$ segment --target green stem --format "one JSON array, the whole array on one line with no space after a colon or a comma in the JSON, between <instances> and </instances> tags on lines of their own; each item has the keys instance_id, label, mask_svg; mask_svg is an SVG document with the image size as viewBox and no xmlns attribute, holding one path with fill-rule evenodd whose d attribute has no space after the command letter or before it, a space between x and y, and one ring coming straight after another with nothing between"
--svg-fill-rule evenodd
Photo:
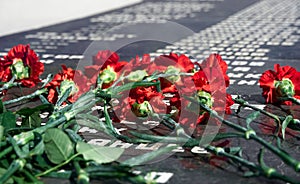
<instances>
[{"instance_id":1,"label":"green stem","mask_svg":"<svg viewBox=\"0 0 300 184\"><path fill-rule=\"evenodd\" d=\"M78 177L77 178L76 183L79 184L89 184L89 178L88 173L81 168L78 162L79 161L74 161L73 163Z\"/></svg>"},{"instance_id":2,"label":"green stem","mask_svg":"<svg viewBox=\"0 0 300 184\"><path fill-rule=\"evenodd\" d=\"M175 74L167 74L163 73L161 74L153 75L146 78L145 80L141 81L142 82L147 82L155 80L161 78L171 77L174 76ZM123 81L129 77L129 75L124 77L123 75L113 83L111 87L112 89L115 88L116 85L122 81ZM178 75L177 73L176 75L181 76L192 76L195 74L191 73L179 73Z\"/></svg>"},{"instance_id":3,"label":"green stem","mask_svg":"<svg viewBox=\"0 0 300 184\"><path fill-rule=\"evenodd\" d=\"M30 131L21 133L14 136L13 137L16 141L17 145L23 145L27 143L34 138L34 132L36 132L41 134L43 133L49 128L55 127L65 122L67 118L65 116L61 116L59 119L48 122L45 126L42 126L38 128L34 129Z\"/></svg>"},{"instance_id":4,"label":"green stem","mask_svg":"<svg viewBox=\"0 0 300 184\"><path fill-rule=\"evenodd\" d=\"M119 178L126 177L127 175L127 173L121 173L118 171L113 171L111 172L104 172L90 173L90 177L93 178L104 177L115 178Z\"/></svg>"},{"instance_id":5,"label":"green stem","mask_svg":"<svg viewBox=\"0 0 300 184\"><path fill-rule=\"evenodd\" d=\"M170 77L177 76L177 74L172 73L174 74L171 73L169 74L158 74L156 78L152 79L152 80L160 78L165 78ZM179 73L178 76L192 76L195 74L193 73Z\"/></svg>"},{"instance_id":6,"label":"green stem","mask_svg":"<svg viewBox=\"0 0 300 184\"><path fill-rule=\"evenodd\" d=\"M6 140L5 142L1 141L0 144L0 150L3 146L4 148L7 144Z\"/></svg>"},{"instance_id":7,"label":"green stem","mask_svg":"<svg viewBox=\"0 0 300 184\"><path fill-rule=\"evenodd\" d=\"M36 97L48 91L46 90L48 89L43 88L45 89L40 89L29 95L24 96L11 100L3 102L4 105L7 105L19 102L24 100L28 100Z\"/></svg>"},{"instance_id":8,"label":"green stem","mask_svg":"<svg viewBox=\"0 0 300 184\"><path fill-rule=\"evenodd\" d=\"M288 100L292 101L294 104L299 105L300 105L300 100L294 97L288 97Z\"/></svg>"},{"instance_id":9,"label":"green stem","mask_svg":"<svg viewBox=\"0 0 300 184\"><path fill-rule=\"evenodd\" d=\"M124 91L132 89L139 87L144 87L155 86L160 83L159 81L157 82L133 82L125 84L124 85L113 88L109 88L112 92L113 94L117 94Z\"/></svg>"},{"instance_id":10,"label":"green stem","mask_svg":"<svg viewBox=\"0 0 300 184\"><path fill-rule=\"evenodd\" d=\"M300 183L288 177L277 172L274 168L266 167L262 167L261 165L257 165L254 163L247 160L239 156L233 155L229 153L225 152L225 151L223 148L211 146L212 145L208 145L205 149L210 152L216 155L223 156L239 163L253 171L257 171L262 175L263 175L268 178L273 179L279 179L286 182L293 183Z\"/></svg>"},{"instance_id":11,"label":"green stem","mask_svg":"<svg viewBox=\"0 0 300 184\"><path fill-rule=\"evenodd\" d=\"M108 133L118 139L122 140L126 142L137 143L139 143L144 140L134 139L133 139L127 136L122 135L116 132L116 131L112 123L112 120L110 118L107 107L107 104L104 104L104 108L105 124L106 128L108 131Z\"/></svg>"},{"instance_id":12,"label":"green stem","mask_svg":"<svg viewBox=\"0 0 300 184\"><path fill-rule=\"evenodd\" d=\"M16 159L18 160L14 160L7 170L7 172L3 174L1 178L0 179L0 183L4 183L8 180L9 180L12 175L19 170L23 168L26 162L24 159Z\"/></svg>"},{"instance_id":13,"label":"green stem","mask_svg":"<svg viewBox=\"0 0 300 184\"><path fill-rule=\"evenodd\" d=\"M252 139L259 143L267 148L282 159L285 163L294 168L295 171L298 172L300 171L300 162L289 155L285 152L284 152L280 149L274 146L268 142L263 139L264 138L259 137L254 134L250 135Z\"/></svg>"},{"instance_id":14,"label":"green stem","mask_svg":"<svg viewBox=\"0 0 300 184\"><path fill-rule=\"evenodd\" d=\"M48 83L52 81L53 77L53 74L48 74L45 80L42 81L44 81L42 87L40 88L44 88Z\"/></svg>"},{"instance_id":15,"label":"green stem","mask_svg":"<svg viewBox=\"0 0 300 184\"><path fill-rule=\"evenodd\" d=\"M241 106L250 108L256 111L258 111L263 114L274 119L275 121L276 119L277 125L278 125L282 124L281 123L280 117L276 115L266 111L262 109L261 109L249 104L245 101L241 99L233 99L235 103L240 104Z\"/></svg>"},{"instance_id":16,"label":"green stem","mask_svg":"<svg viewBox=\"0 0 300 184\"><path fill-rule=\"evenodd\" d=\"M180 144L184 144L185 147L190 147L199 146L200 142L201 142L201 138L197 139L193 138L180 137L162 136L151 135L130 131L130 134L134 135L134 136L139 138L142 140L146 140L143 142L160 142L169 143ZM213 141L217 141L222 139L233 138L239 138L244 137L244 134L232 133L228 133L224 134L220 134L216 135L213 139Z\"/></svg>"},{"instance_id":17,"label":"green stem","mask_svg":"<svg viewBox=\"0 0 300 184\"><path fill-rule=\"evenodd\" d=\"M113 97L111 95L106 93L107 92L102 91L102 89L98 88L99 89L95 92L95 96L101 98L105 100L109 100Z\"/></svg>"},{"instance_id":18,"label":"green stem","mask_svg":"<svg viewBox=\"0 0 300 184\"><path fill-rule=\"evenodd\" d=\"M90 178L97 179L99 179L99 177L114 178L114 179L119 178L123 178L129 181L131 182L129 183L146 183L146 182L143 176L139 175L136 175L130 172L131 170L131 168L123 165L97 165L95 166L87 166L89 167L85 168L85 172L86 172L89 174Z\"/></svg>"},{"instance_id":19,"label":"green stem","mask_svg":"<svg viewBox=\"0 0 300 184\"><path fill-rule=\"evenodd\" d=\"M108 111L107 105L105 102L104 107L104 111L105 121L107 126L110 131L111 134L115 136L119 135L118 134L115 130L113 125L112 124L112 120L110 118Z\"/></svg>"},{"instance_id":20,"label":"green stem","mask_svg":"<svg viewBox=\"0 0 300 184\"><path fill-rule=\"evenodd\" d=\"M14 82L13 83L14 79L13 77L9 82L5 83L0 89L0 93L1 92L4 90L6 90L19 85L21 83Z\"/></svg>"},{"instance_id":21,"label":"green stem","mask_svg":"<svg viewBox=\"0 0 300 184\"><path fill-rule=\"evenodd\" d=\"M65 161L58 165L56 165L56 166L49 169L43 172L36 175L35 176L35 177L39 177L44 175L48 175L47 174L54 171L67 164L75 158L81 154L79 153L77 153Z\"/></svg>"},{"instance_id":22,"label":"green stem","mask_svg":"<svg viewBox=\"0 0 300 184\"><path fill-rule=\"evenodd\" d=\"M129 172L129 170L132 168L123 165L119 166L113 165L104 165L98 164L100 165L95 165L86 167L85 170L85 171L89 173L108 172L114 172L116 171Z\"/></svg>"},{"instance_id":23,"label":"green stem","mask_svg":"<svg viewBox=\"0 0 300 184\"><path fill-rule=\"evenodd\" d=\"M217 155L226 157L238 162L244 166L248 168L253 171L258 171L260 174L265 176L269 178L280 179L280 180L292 183L296 183L294 180L288 177L277 172L275 169L271 168L264 168L260 165L256 165L256 164L245 159L239 156L228 153L222 148L217 148L213 146L209 145L208 144L205 148L205 149L210 152ZM158 136L143 134L138 133L134 132L130 132L131 134L142 139L151 140L151 142L156 142L158 141L172 143L181 144L184 142L186 142L185 146L195 146L199 145L199 140L191 138L188 141L186 138L170 137ZM225 135L221 137L222 138L243 137L243 134L237 134L233 133L231 134ZM220 138L216 138L218 141Z\"/></svg>"},{"instance_id":24,"label":"green stem","mask_svg":"<svg viewBox=\"0 0 300 184\"><path fill-rule=\"evenodd\" d=\"M219 156L223 156L226 157L243 164L245 166L251 169L252 170L258 170L259 167L252 162L251 162L240 157L235 155L233 155L229 153L225 152L224 148L211 146L212 145L209 145L205 147L206 150L214 154Z\"/></svg>"},{"instance_id":25,"label":"green stem","mask_svg":"<svg viewBox=\"0 0 300 184\"><path fill-rule=\"evenodd\" d=\"M37 178L32 175L32 173L31 173L25 169L22 171L27 178L31 180L31 182L35 183L35 184L39 183L42 184L42 182L37 179Z\"/></svg>"},{"instance_id":26,"label":"green stem","mask_svg":"<svg viewBox=\"0 0 300 184\"><path fill-rule=\"evenodd\" d=\"M300 170L300 162L289 155L285 152L278 148L274 146L260 137L256 135L255 131L253 130L249 130L241 126L230 121L224 119L215 111L211 109L205 105L198 102L193 99L189 98L192 102L197 103L199 104L201 108L202 108L210 114L217 118L219 120L226 125L238 131L245 133L245 137L246 139L250 139L250 138L257 142L266 147L271 151L282 159L286 164L290 166L297 172L299 172Z\"/></svg>"},{"instance_id":27,"label":"green stem","mask_svg":"<svg viewBox=\"0 0 300 184\"><path fill-rule=\"evenodd\" d=\"M9 147L4 150L0 152L0 158L1 158L6 155L12 151L13 151L13 147L11 146Z\"/></svg>"},{"instance_id":28,"label":"green stem","mask_svg":"<svg viewBox=\"0 0 300 184\"><path fill-rule=\"evenodd\" d=\"M43 176L46 177L56 178L65 179L70 179L71 175L72 177L72 172L70 171L61 171L57 172L51 172Z\"/></svg>"},{"instance_id":29,"label":"green stem","mask_svg":"<svg viewBox=\"0 0 300 184\"><path fill-rule=\"evenodd\" d=\"M18 145L22 145L26 143L34 138L34 133L32 132L36 132L40 134L44 133L47 129L51 128L56 127L68 121L73 118L79 113L86 110L87 109L96 103L92 100L85 100L91 96L83 96L83 97L80 102L79 99L74 104L70 105L71 107L69 111L65 112L62 114L58 112L52 115L48 122L45 125L27 132L25 132L18 134L13 137L16 141Z\"/></svg>"}]
</instances>

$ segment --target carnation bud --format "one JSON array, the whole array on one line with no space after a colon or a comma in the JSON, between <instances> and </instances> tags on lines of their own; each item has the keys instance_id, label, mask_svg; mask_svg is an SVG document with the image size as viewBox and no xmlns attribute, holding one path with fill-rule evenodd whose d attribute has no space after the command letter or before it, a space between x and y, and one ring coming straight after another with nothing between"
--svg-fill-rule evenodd
<instances>
[{"instance_id":1,"label":"carnation bud","mask_svg":"<svg viewBox=\"0 0 300 184\"><path fill-rule=\"evenodd\" d=\"M153 111L151 106L149 102L147 101L143 101L145 102L138 104L140 103L134 103L132 109L133 112L136 116L141 117L146 117L152 113Z\"/></svg>"},{"instance_id":2,"label":"carnation bud","mask_svg":"<svg viewBox=\"0 0 300 184\"><path fill-rule=\"evenodd\" d=\"M24 79L25 78L29 78L29 68L24 66L24 64L22 60L20 59L14 59L13 63L11 67L12 75L18 80Z\"/></svg>"},{"instance_id":3,"label":"carnation bud","mask_svg":"<svg viewBox=\"0 0 300 184\"><path fill-rule=\"evenodd\" d=\"M210 108L213 106L213 100L210 93L203 91L198 91L198 94L197 92L199 99L200 103L204 104L205 105Z\"/></svg>"},{"instance_id":4,"label":"carnation bud","mask_svg":"<svg viewBox=\"0 0 300 184\"><path fill-rule=\"evenodd\" d=\"M165 73L168 74L172 74L174 75L166 78L168 79L172 82L175 82L179 80L180 79L179 72L180 74L180 69L173 66L168 66Z\"/></svg>"},{"instance_id":5,"label":"carnation bud","mask_svg":"<svg viewBox=\"0 0 300 184\"><path fill-rule=\"evenodd\" d=\"M113 68L112 69L109 65L107 68L102 71L99 75L99 77L104 84L108 84L114 81L117 77L117 75Z\"/></svg>"},{"instance_id":6,"label":"carnation bud","mask_svg":"<svg viewBox=\"0 0 300 184\"><path fill-rule=\"evenodd\" d=\"M274 84L275 87L278 94L282 97L291 97L295 95L294 85L293 84L291 80L289 79L284 79L280 81L276 81Z\"/></svg>"},{"instance_id":7,"label":"carnation bud","mask_svg":"<svg viewBox=\"0 0 300 184\"><path fill-rule=\"evenodd\" d=\"M134 71L129 74L127 78L128 80L133 82L142 81L140 80L144 79L145 76L148 76L148 73L144 70L136 70L138 71Z\"/></svg>"},{"instance_id":8,"label":"carnation bud","mask_svg":"<svg viewBox=\"0 0 300 184\"><path fill-rule=\"evenodd\" d=\"M70 80L66 80L62 81L60 85L60 91L62 96L67 90L67 89L71 87L71 88L70 96L73 95L78 92L78 88L75 83L74 81Z\"/></svg>"}]
</instances>

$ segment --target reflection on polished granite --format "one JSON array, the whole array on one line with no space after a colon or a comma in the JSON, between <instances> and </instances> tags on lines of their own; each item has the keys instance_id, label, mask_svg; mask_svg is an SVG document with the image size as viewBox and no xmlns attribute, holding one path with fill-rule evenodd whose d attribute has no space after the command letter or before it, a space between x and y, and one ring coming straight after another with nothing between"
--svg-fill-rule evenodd
<instances>
[{"instance_id":1,"label":"reflection on polished granite","mask_svg":"<svg viewBox=\"0 0 300 184\"><path fill-rule=\"evenodd\" d=\"M95 41L112 46L119 42L127 43L133 39L142 41L129 44L119 49L118 52L122 59L128 60L138 54L151 53L151 57L171 52L184 53L188 55L194 60L200 61L207 57L209 53L215 52L221 54L223 59L229 64L228 72L231 82L228 92L235 95L241 95L252 104L257 105L271 112L284 115L291 113L300 118L299 106L279 108L271 105L261 105L265 102L261 95L261 90L258 86L258 80L262 72L268 69L272 69L275 63L294 66L299 70L300 54L299 33L300 4L299 0L191 0L161 1L151 0L116 10L73 21L7 36L0 38L0 54L4 55L8 49L17 44L29 44L39 54L41 61L45 63L47 73L54 73L59 69L61 64L76 68L78 63L86 57L90 47ZM182 149L169 157L158 162L142 166L136 169L147 171L156 171L156 176L166 183L243 183L247 184L262 183L284 183L260 177L246 178L242 177L242 172L237 172L237 168L217 158L210 160L208 155L196 150ZM174 40L171 44L148 40L144 40L141 34L137 31L130 32L129 25L146 24L151 25L151 23L166 24L166 20L182 25L194 33L190 35L178 35L178 40ZM256 162L257 153L261 147L252 141L247 141L240 139L231 139L220 143L232 146L240 146L244 148L243 153L244 157ZM275 143L274 137L270 136L274 131L274 121L262 115L251 124L258 134ZM282 146L292 155L299 159L299 135L288 129L286 140L282 142ZM99 139L107 140L107 145L118 143L111 142L108 137L90 128L82 127L81 132L87 141L99 143ZM291 169L285 166L272 154L266 151L265 162L274 167L280 172L291 173ZM226 118L245 126L245 119L252 111L244 110L238 115L231 115ZM127 157L147 151L145 147L127 144ZM48 183L67 183L69 182L53 179L44 179ZM114 179L100 182L103 183L115 183ZM232 130L224 126L221 130L227 132ZM148 150L155 149L151 145L147 145ZM300 180L299 176L295 174L292 176ZM119 146L125 146L121 142Z\"/></svg>"}]
</instances>

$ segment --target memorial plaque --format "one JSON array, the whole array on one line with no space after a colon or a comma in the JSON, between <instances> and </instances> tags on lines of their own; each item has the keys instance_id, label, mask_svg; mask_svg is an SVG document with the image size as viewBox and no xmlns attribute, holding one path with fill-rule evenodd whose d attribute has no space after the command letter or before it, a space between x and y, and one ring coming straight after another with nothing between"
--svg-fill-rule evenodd
<instances>
[{"instance_id":1,"label":"memorial plaque","mask_svg":"<svg viewBox=\"0 0 300 184\"><path fill-rule=\"evenodd\" d=\"M0 37L0 56L5 55L10 48L18 44L30 44L31 48L39 54L40 59L45 65L45 72L44 77L49 73L56 73L62 64L75 68L85 65L84 61L94 52L101 43L101 49L115 49L123 60L129 60L137 55L148 53L153 57L172 52L186 54L194 61L202 61L212 53L219 53L228 65L228 75L230 79L230 86L227 92L233 95L241 95L252 104L276 113L282 113L282 109L269 105L265 105L258 82L261 75L265 70L273 69L275 63L293 66L299 70L300 51L300 0L294 0L166 0L144 0L143 2L123 8L85 18L38 29ZM209 163L209 154L199 146L189 149L178 147L170 156L153 163L138 167L136 171L149 171L153 172L151 176L159 183L246 183L284 183L279 181L271 180L261 177L246 178L231 165L215 160L216 163ZM79 131L88 143L106 146L126 148L124 159L171 145L161 143L147 144L132 144L115 140L96 130L88 127L82 127ZM244 154L256 163L256 155L261 147L255 143L238 139L231 140L227 142L232 146L242 146L247 150ZM272 131L272 123L270 119L262 117L255 121L253 128L262 135L267 131ZM299 159L299 136L289 139L284 146L292 155ZM265 162L281 171L290 172L275 156L267 152ZM243 125L250 110L244 110L238 117L234 114L227 118ZM120 132L127 130L126 123L122 125L116 125ZM57 179L45 179L45 183L57 183ZM264 125L270 124L270 129L261 126L258 122ZM115 183L115 180L107 180L102 183ZM178 35L171 31L178 28ZM300 179L299 174L294 174L293 177ZM299 109L295 109L295 113L300 114ZM231 108L236 109L236 104ZM227 131L231 129L223 127ZM93 181L94 184L100 181Z\"/></svg>"}]
</instances>

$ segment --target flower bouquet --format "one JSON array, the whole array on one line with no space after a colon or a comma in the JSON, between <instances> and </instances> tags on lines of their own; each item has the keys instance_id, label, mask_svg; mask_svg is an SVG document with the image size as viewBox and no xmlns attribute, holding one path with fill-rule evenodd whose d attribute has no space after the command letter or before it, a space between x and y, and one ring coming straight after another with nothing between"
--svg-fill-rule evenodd
<instances>
[{"instance_id":1,"label":"flower bouquet","mask_svg":"<svg viewBox=\"0 0 300 184\"><path fill-rule=\"evenodd\" d=\"M206 150L210 158L218 157L236 167L238 171L246 176L262 176L291 183L299 183L300 181L286 173L280 172L263 161L265 149L274 155L297 174L300 170L300 161L285 150L281 145L289 131L294 131L296 136L300 128L300 121L295 113L276 114L252 105L239 96L234 98L226 92L230 84L227 73L227 63L217 54L211 54L205 61L193 62L187 56L174 53L153 58L148 53L141 57L137 56L129 61L122 61L116 52L101 49L92 59L92 65L85 66L83 70L76 70L63 65L61 71L54 75L50 74L42 79L44 68L37 55L28 45L19 45L12 48L0 61L0 173L0 183L42 183L44 177L64 178L76 183L88 183L93 179L111 178L132 183L155 183L154 179L146 173L136 172L135 167L167 154L178 148L187 149L198 145ZM266 103L295 108L299 105L300 93L300 72L289 66L282 67L276 64L275 71L269 70L263 73L259 81ZM121 159L124 148L88 144L79 129L86 126L93 128L125 143L167 143L173 145L127 159ZM248 148L233 147L223 141L229 139L239 139L256 142L261 148L257 153L257 162L242 156L242 151ZM271 142L252 128L252 123L260 116L265 116L271 119L275 128L269 136L275 137L276 145ZM234 122L231 117L239 115L243 108L251 109L251 113L246 117L243 123ZM235 112L231 112L233 103L239 105ZM13 97L11 91L22 93L17 97ZM165 131L155 131L161 128ZM26 88L31 89L27 94ZM116 127L123 127L122 131Z\"/></svg>"}]
</instances>

